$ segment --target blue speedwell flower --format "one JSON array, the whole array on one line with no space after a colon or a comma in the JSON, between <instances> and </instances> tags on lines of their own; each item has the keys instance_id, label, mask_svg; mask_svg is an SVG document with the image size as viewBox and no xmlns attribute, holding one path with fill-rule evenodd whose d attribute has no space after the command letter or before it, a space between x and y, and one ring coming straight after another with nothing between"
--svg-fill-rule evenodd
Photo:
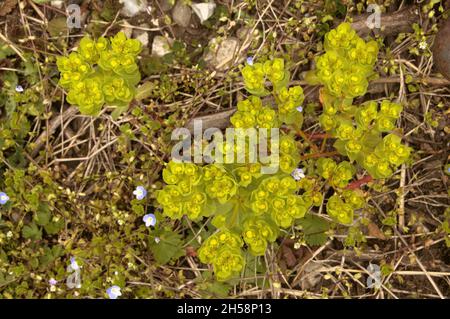
<instances>
[{"instance_id":1,"label":"blue speedwell flower","mask_svg":"<svg viewBox=\"0 0 450 319\"><path fill-rule=\"evenodd\" d=\"M109 287L106 291L110 299L118 299L116 298L122 295L121 290L122 289L118 286L114 285L114 286Z\"/></svg>"},{"instance_id":2,"label":"blue speedwell flower","mask_svg":"<svg viewBox=\"0 0 450 319\"><path fill-rule=\"evenodd\" d=\"M300 168L296 168L296 170L295 168L291 174L292 177L297 181L298 181L305 177L304 170Z\"/></svg>"},{"instance_id":3,"label":"blue speedwell flower","mask_svg":"<svg viewBox=\"0 0 450 319\"><path fill-rule=\"evenodd\" d=\"M146 197L147 193L146 189L142 186L137 186L133 193L136 197L136 199L141 200Z\"/></svg>"},{"instance_id":4,"label":"blue speedwell flower","mask_svg":"<svg viewBox=\"0 0 450 319\"><path fill-rule=\"evenodd\" d=\"M154 226L156 223L156 218L154 214L147 214L143 217L143 221L145 222L146 227Z\"/></svg>"},{"instance_id":5,"label":"blue speedwell flower","mask_svg":"<svg viewBox=\"0 0 450 319\"><path fill-rule=\"evenodd\" d=\"M6 204L9 200L10 199L6 193L2 192L0 192L0 204L2 205Z\"/></svg>"},{"instance_id":6,"label":"blue speedwell flower","mask_svg":"<svg viewBox=\"0 0 450 319\"><path fill-rule=\"evenodd\" d=\"M301 106L299 106L295 109L299 112L302 112L303 111L303 107Z\"/></svg>"},{"instance_id":7,"label":"blue speedwell flower","mask_svg":"<svg viewBox=\"0 0 450 319\"><path fill-rule=\"evenodd\" d=\"M252 66L254 62L253 60L253 56L252 58L251 56L247 58L246 61L248 65Z\"/></svg>"},{"instance_id":8,"label":"blue speedwell flower","mask_svg":"<svg viewBox=\"0 0 450 319\"><path fill-rule=\"evenodd\" d=\"M70 260L70 266L72 270L77 270L79 269L79 265L78 264L76 261L75 257L71 257Z\"/></svg>"},{"instance_id":9,"label":"blue speedwell flower","mask_svg":"<svg viewBox=\"0 0 450 319\"><path fill-rule=\"evenodd\" d=\"M50 286L54 286L59 282L53 278L52 277L49 281Z\"/></svg>"},{"instance_id":10,"label":"blue speedwell flower","mask_svg":"<svg viewBox=\"0 0 450 319\"><path fill-rule=\"evenodd\" d=\"M15 89L16 91L16 92L20 93L24 91L23 87L21 85L17 85Z\"/></svg>"}]
</instances>

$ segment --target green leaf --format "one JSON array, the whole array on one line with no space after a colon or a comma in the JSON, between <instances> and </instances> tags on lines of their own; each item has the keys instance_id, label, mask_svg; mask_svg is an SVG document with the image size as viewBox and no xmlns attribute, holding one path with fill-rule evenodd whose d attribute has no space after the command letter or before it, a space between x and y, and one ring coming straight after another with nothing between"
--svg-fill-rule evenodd
<instances>
[{"instance_id":1,"label":"green leaf","mask_svg":"<svg viewBox=\"0 0 450 319\"><path fill-rule=\"evenodd\" d=\"M168 66L160 57L152 56L148 56L150 57L146 57L142 58L141 62L141 66L143 73L149 76L151 75L165 72L168 68Z\"/></svg>"},{"instance_id":2,"label":"green leaf","mask_svg":"<svg viewBox=\"0 0 450 319\"><path fill-rule=\"evenodd\" d=\"M288 86L290 79L290 72L287 70L285 70L283 79L280 81L276 83L273 83L274 87L274 90L277 91L284 87Z\"/></svg>"},{"instance_id":3,"label":"green leaf","mask_svg":"<svg viewBox=\"0 0 450 319\"><path fill-rule=\"evenodd\" d=\"M39 261L40 267L44 267L53 262L57 258L63 255L63 249L62 247L58 245L54 245L51 249L48 246L44 247L44 255L40 256Z\"/></svg>"},{"instance_id":4,"label":"green leaf","mask_svg":"<svg viewBox=\"0 0 450 319\"><path fill-rule=\"evenodd\" d=\"M267 90L263 88L262 88L258 90L253 90L246 87L244 88L251 94L260 97L264 97L270 94L271 93Z\"/></svg>"},{"instance_id":5,"label":"green leaf","mask_svg":"<svg viewBox=\"0 0 450 319\"><path fill-rule=\"evenodd\" d=\"M66 17L57 17L48 22L48 24L47 29L51 36L55 37L59 36L64 35L68 32L67 19Z\"/></svg>"},{"instance_id":6,"label":"green leaf","mask_svg":"<svg viewBox=\"0 0 450 319\"><path fill-rule=\"evenodd\" d=\"M206 283L206 287L205 287L204 291L208 293L208 294L203 297L207 298L209 297L216 298L224 298L228 297L232 286L224 282L220 282L214 280L214 281L210 283Z\"/></svg>"},{"instance_id":7,"label":"green leaf","mask_svg":"<svg viewBox=\"0 0 450 319\"><path fill-rule=\"evenodd\" d=\"M123 113L128 109L129 105L127 104L128 105L118 106L116 107L112 113L111 116L113 120L117 120L119 116Z\"/></svg>"},{"instance_id":8,"label":"green leaf","mask_svg":"<svg viewBox=\"0 0 450 319\"><path fill-rule=\"evenodd\" d=\"M142 100L149 97L153 94L153 89L155 88L155 84L153 82L147 81L137 88L135 98L138 101Z\"/></svg>"},{"instance_id":9,"label":"green leaf","mask_svg":"<svg viewBox=\"0 0 450 319\"><path fill-rule=\"evenodd\" d=\"M155 230L149 238L149 247L152 252L155 259L159 264L167 264L169 261L174 260L184 255L184 251L182 243L182 239L181 235L177 233L170 229L159 229ZM157 236L159 238L159 242L154 241Z\"/></svg>"},{"instance_id":10,"label":"green leaf","mask_svg":"<svg viewBox=\"0 0 450 319\"><path fill-rule=\"evenodd\" d=\"M280 120L288 125L291 125L298 129L299 129L302 127L303 121L303 114L295 110L294 112L290 112L289 114L285 115L280 115Z\"/></svg>"},{"instance_id":11,"label":"green leaf","mask_svg":"<svg viewBox=\"0 0 450 319\"><path fill-rule=\"evenodd\" d=\"M61 219L56 222L51 222L44 226L44 228L47 234L52 235L56 234L65 227L65 223L63 219Z\"/></svg>"},{"instance_id":12,"label":"green leaf","mask_svg":"<svg viewBox=\"0 0 450 319\"><path fill-rule=\"evenodd\" d=\"M346 141L338 139L337 139L333 145L334 148L342 155L347 155L347 152L345 148Z\"/></svg>"},{"instance_id":13,"label":"green leaf","mask_svg":"<svg viewBox=\"0 0 450 319\"><path fill-rule=\"evenodd\" d=\"M0 60L1 60L7 57L15 54L15 51L11 49L8 45L1 41L0 42Z\"/></svg>"},{"instance_id":14,"label":"green leaf","mask_svg":"<svg viewBox=\"0 0 450 319\"><path fill-rule=\"evenodd\" d=\"M22 230L22 236L26 239L31 239L38 240L42 238L42 232L37 225L34 222L29 225L25 225Z\"/></svg>"},{"instance_id":15,"label":"green leaf","mask_svg":"<svg viewBox=\"0 0 450 319\"><path fill-rule=\"evenodd\" d=\"M267 271L266 265L263 257L258 256L254 256L248 252L245 258L244 275L242 275L246 278L253 278L257 275L264 275ZM264 280L264 276L260 276L256 281L258 286L263 288L268 286L267 280ZM238 284L241 279L233 279L228 282L234 284Z\"/></svg>"},{"instance_id":16,"label":"green leaf","mask_svg":"<svg viewBox=\"0 0 450 319\"><path fill-rule=\"evenodd\" d=\"M310 85L317 85L321 84L321 82L319 78L317 77L316 72L315 70L311 70L307 72L306 72L304 80Z\"/></svg>"},{"instance_id":17,"label":"green leaf","mask_svg":"<svg viewBox=\"0 0 450 319\"><path fill-rule=\"evenodd\" d=\"M47 204L40 204L39 206L39 210L36 215L36 223L40 226L45 226L50 222L51 214Z\"/></svg>"},{"instance_id":18,"label":"green leaf","mask_svg":"<svg viewBox=\"0 0 450 319\"><path fill-rule=\"evenodd\" d=\"M305 240L308 244L313 246L318 245L323 245L326 241L328 237L326 233L329 228L329 223L324 219L314 215L309 214L304 217L297 222L302 226Z\"/></svg>"}]
</instances>

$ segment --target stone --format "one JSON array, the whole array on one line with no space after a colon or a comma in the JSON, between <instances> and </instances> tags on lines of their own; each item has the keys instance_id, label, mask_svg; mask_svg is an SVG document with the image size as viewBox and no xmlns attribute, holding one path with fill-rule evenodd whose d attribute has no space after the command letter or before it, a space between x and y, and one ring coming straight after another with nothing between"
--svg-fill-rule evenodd
<instances>
[{"instance_id":1,"label":"stone","mask_svg":"<svg viewBox=\"0 0 450 319\"><path fill-rule=\"evenodd\" d=\"M179 0L175 6L172 11L172 17L175 23L182 27L188 27L190 24L191 17L192 13L191 8L187 5L185 5L183 1Z\"/></svg>"},{"instance_id":2,"label":"stone","mask_svg":"<svg viewBox=\"0 0 450 319\"><path fill-rule=\"evenodd\" d=\"M153 40L151 54L155 56L161 57L165 55L171 51L171 47L170 40L162 36L155 36Z\"/></svg>"},{"instance_id":3,"label":"stone","mask_svg":"<svg viewBox=\"0 0 450 319\"><path fill-rule=\"evenodd\" d=\"M208 65L213 68L219 70L224 70L230 67L235 60L239 52L239 39L232 37L230 37L225 39L218 43L217 39L212 39L209 44L209 51L204 58Z\"/></svg>"},{"instance_id":4,"label":"stone","mask_svg":"<svg viewBox=\"0 0 450 319\"><path fill-rule=\"evenodd\" d=\"M131 38L133 30L133 26L130 24L125 20L121 29L121 31L128 37L126 38Z\"/></svg>"},{"instance_id":5,"label":"stone","mask_svg":"<svg viewBox=\"0 0 450 319\"><path fill-rule=\"evenodd\" d=\"M213 14L216 7L216 4L212 2L206 3L195 3L191 5L191 7L194 12L198 17L200 19L200 23L202 23L210 18Z\"/></svg>"},{"instance_id":6,"label":"stone","mask_svg":"<svg viewBox=\"0 0 450 319\"><path fill-rule=\"evenodd\" d=\"M64 1L60 0L54 0L56 1L51 1L51 6L55 7L59 9L62 9L63 7Z\"/></svg>"},{"instance_id":7,"label":"stone","mask_svg":"<svg viewBox=\"0 0 450 319\"><path fill-rule=\"evenodd\" d=\"M145 12L147 9L147 0L119 0L119 2L123 4L122 12L125 16L132 17L136 15L140 12Z\"/></svg>"},{"instance_id":8,"label":"stone","mask_svg":"<svg viewBox=\"0 0 450 319\"><path fill-rule=\"evenodd\" d=\"M133 32L133 37L141 42L143 47L147 47L149 42L149 34L147 31L138 29L135 29ZM143 24L139 26L143 28L149 28L149 25L147 24Z\"/></svg>"},{"instance_id":9,"label":"stone","mask_svg":"<svg viewBox=\"0 0 450 319\"><path fill-rule=\"evenodd\" d=\"M161 0L159 3L160 9L166 12L172 9L175 3L175 0Z\"/></svg>"}]
</instances>

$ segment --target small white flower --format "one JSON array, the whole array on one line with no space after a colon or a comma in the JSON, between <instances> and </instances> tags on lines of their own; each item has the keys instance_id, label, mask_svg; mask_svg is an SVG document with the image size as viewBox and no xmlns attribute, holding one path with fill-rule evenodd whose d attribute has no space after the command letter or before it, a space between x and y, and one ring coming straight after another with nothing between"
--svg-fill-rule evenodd
<instances>
[{"instance_id":1,"label":"small white flower","mask_svg":"<svg viewBox=\"0 0 450 319\"><path fill-rule=\"evenodd\" d=\"M305 175L304 170L300 168L296 168L291 174L292 177L297 181L298 181L305 177Z\"/></svg>"},{"instance_id":2,"label":"small white flower","mask_svg":"<svg viewBox=\"0 0 450 319\"><path fill-rule=\"evenodd\" d=\"M155 237L155 239L154 239L157 244L160 242L160 238L159 237Z\"/></svg>"},{"instance_id":3,"label":"small white flower","mask_svg":"<svg viewBox=\"0 0 450 319\"><path fill-rule=\"evenodd\" d=\"M17 85L15 89L17 93L18 92L20 93L24 91L23 87L21 85Z\"/></svg>"},{"instance_id":4,"label":"small white flower","mask_svg":"<svg viewBox=\"0 0 450 319\"><path fill-rule=\"evenodd\" d=\"M251 57L247 57L246 61L248 65L252 66L254 64L253 57L249 56Z\"/></svg>"},{"instance_id":5,"label":"small white flower","mask_svg":"<svg viewBox=\"0 0 450 319\"><path fill-rule=\"evenodd\" d=\"M147 193L146 189L142 186L137 186L133 193L136 197L136 199L141 200L146 197Z\"/></svg>"},{"instance_id":6,"label":"small white flower","mask_svg":"<svg viewBox=\"0 0 450 319\"><path fill-rule=\"evenodd\" d=\"M6 204L9 200L10 199L6 193L2 192L0 192L0 204L2 205Z\"/></svg>"},{"instance_id":7,"label":"small white flower","mask_svg":"<svg viewBox=\"0 0 450 319\"><path fill-rule=\"evenodd\" d=\"M155 226L156 222L156 218L154 214L147 214L143 217L143 221L145 222L146 227Z\"/></svg>"},{"instance_id":8,"label":"small white flower","mask_svg":"<svg viewBox=\"0 0 450 319\"><path fill-rule=\"evenodd\" d=\"M114 285L115 286L109 287L106 291L110 299L118 299L116 298L122 295L121 290L122 289L118 286Z\"/></svg>"},{"instance_id":9,"label":"small white flower","mask_svg":"<svg viewBox=\"0 0 450 319\"><path fill-rule=\"evenodd\" d=\"M419 44L419 48L422 50L426 50L428 47L428 45L426 41L421 41Z\"/></svg>"}]
</instances>

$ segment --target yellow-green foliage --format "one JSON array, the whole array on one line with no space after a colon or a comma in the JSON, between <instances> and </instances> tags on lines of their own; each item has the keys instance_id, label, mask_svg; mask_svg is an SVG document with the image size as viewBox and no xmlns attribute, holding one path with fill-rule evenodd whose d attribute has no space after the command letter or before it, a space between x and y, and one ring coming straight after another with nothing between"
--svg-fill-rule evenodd
<instances>
[{"instance_id":1,"label":"yellow-green foliage","mask_svg":"<svg viewBox=\"0 0 450 319\"><path fill-rule=\"evenodd\" d=\"M348 23L342 23L336 29L332 30L325 35L324 46L326 53L317 58L316 63L317 67L315 74L320 82L324 84L327 91L332 95L343 98L351 98L363 95L366 93L369 78L375 74L373 70L374 65L377 59L378 49L378 44L374 41L366 42L358 36Z\"/></svg>"},{"instance_id":2,"label":"yellow-green foliage","mask_svg":"<svg viewBox=\"0 0 450 319\"><path fill-rule=\"evenodd\" d=\"M122 31L115 36L108 39L101 37L95 41L86 36L80 42L78 51L70 53L68 57L58 57L57 62L58 68L61 73L59 82L62 87L68 90L67 102L78 106L82 114L97 116L104 104L117 107L121 111L125 110L135 95L135 87L140 80L140 74L136 60L141 50L141 43L134 39L127 39Z\"/></svg>"},{"instance_id":3,"label":"yellow-green foliage","mask_svg":"<svg viewBox=\"0 0 450 319\"><path fill-rule=\"evenodd\" d=\"M353 105L353 98L364 95L367 89L369 79L377 75L373 70L379 48L375 41L366 42L358 36L348 23L343 23L335 29L326 34L324 43L325 53L317 58L317 68L308 75L308 80L323 85L320 95L323 108L323 112L319 119L320 125L336 139L334 146L341 154L347 156L352 162L356 161L359 165L366 169L373 178L386 178L391 176L397 167L409 160L410 148L402 144L400 138L394 133L396 122L400 116L402 109L401 105L385 99L379 103L371 100L360 105Z\"/></svg>"},{"instance_id":4,"label":"yellow-green foliage","mask_svg":"<svg viewBox=\"0 0 450 319\"><path fill-rule=\"evenodd\" d=\"M256 256L264 255L268 244L276 240L280 228L288 228L298 219L304 216L313 202L310 197L310 191L301 195L297 194L299 187L291 174L299 162L299 156L297 143L293 136L282 133L278 141L267 140L269 150L273 142L278 144L280 157L274 164L280 168L275 174L261 174L262 165L261 156L258 162L250 163L214 163L203 166L186 163L169 162L163 172L163 179L168 185L157 193L157 200L163 208L163 213L168 217L177 219L185 215L194 221L206 216L213 216L211 224L220 231L206 240L199 251L200 261L212 264L217 278L222 281L238 274L244 265L242 246L246 244L250 253ZM277 128L289 118L301 120L301 114L295 109L303 100L303 90L299 87L288 88L282 86L288 75L282 59L276 59L245 67L242 71L249 90L263 95L270 91L265 85L265 80L272 81L272 93L278 102L278 112L269 105L264 105L259 96L253 95L237 104L238 111L230 118L234 128L248 129L255 128ZM240 154L249 154L249 141L245 135L245 150L238 144L224 142L219 144L218 151L223 155L228 149L236 156Z\"/></svg>"},{"instance_id":5,"label":"yellow-green foliage","mask_svg":"<svg viewBox=\"0 0 450 319\"><path fill-rule=\"evenodd\" d=\"M379 105L372 101L359 105L353 105L353 98L366 93L369 78L375 75L373 68L376 61L378 47L375 41L366 42L357 36L348 23L344 23L325 36L325 54L317 58L317 68L308 78L324 85L321 91L323 111L319 121L323 128L336 139L334 147L351 161L337 162L330 158L317 158L308 169L308 176L298 166L300 159L299 145L294 135L284 132L294 132L300 129L303 121L302 104L304 100L303 89L298 86L288 87L289 73L282 59L277 58L260 63L248 64L242 70L246 90L252 95L237 104L237 111L231 118L232 126L247 132L251 129L289 127L286 131L280 129L279 148L279 159L275 164L279 169L275 174L261 174L264 158L255 163L216 162L204 166L187 163L169 162L163 172L163 179L168 185L157 193L157 200L167 217L178 219L185 215L191 220L198 221L204 217L211 217L209 227L214 226L218 231L205 241L199 251L200 261L213 265L216 276L219 280L225 280L238 275L244 268L244 249L255 256L264 255L268 245L276 240L279 232L296 224L306 227L305 237L315 244L324 239L323 232L329 226L322 220L305 216L312 205L319 206L324 202L323 180L334 189L334 193L328 200L326 205L328 214L337 224L352 225L355 211L364 207L366 202L363 191L346 189L358 168L364 168L375 178L389 177L397 166L405 163L409 156L409 148L401 144L401 139L392 132L402 109L401 105L384 100ZM227 150L236 156L242 154L248 155L249 138L248 133L236 132L244 135L245 143L234 145L234 141L219 143L215 154L223 155ZM265 104L260 97L271 94L276 105ZM322 235L312 236L316 227ZM268 139L267 143L269 147L276 143Z\"/></svg>"}]
</instances>

